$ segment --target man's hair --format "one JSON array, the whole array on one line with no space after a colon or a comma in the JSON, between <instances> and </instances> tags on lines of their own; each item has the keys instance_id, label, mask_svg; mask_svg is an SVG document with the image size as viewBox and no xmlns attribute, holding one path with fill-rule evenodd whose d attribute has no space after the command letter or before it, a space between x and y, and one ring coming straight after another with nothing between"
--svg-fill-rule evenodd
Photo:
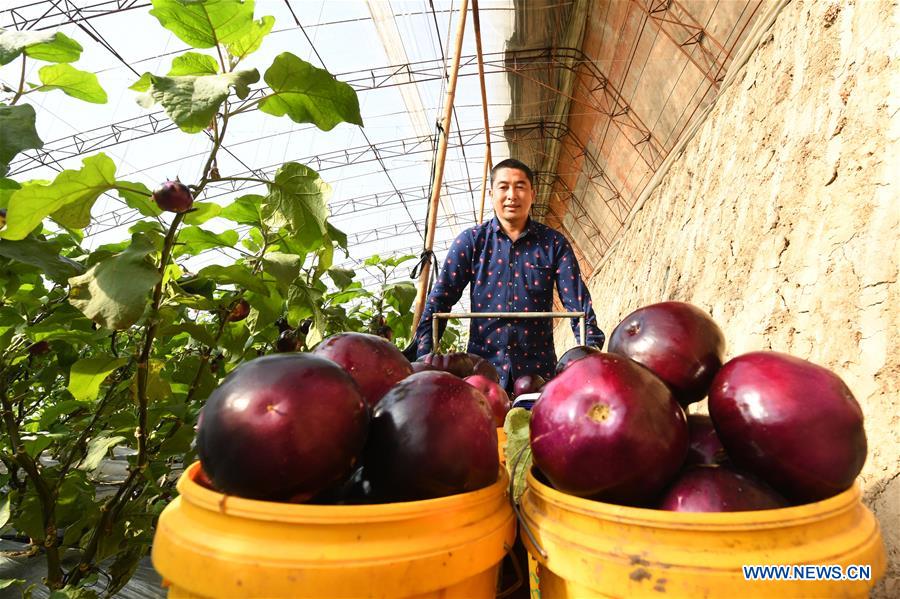
<instances>
[{"instance_id":1,"label":"man's hair","mask_svg":"<svg viewBox=\"0 0 900 599\"><path fill-rule=\"evenodd\" d=\"M508 158L498 163L491 169L490 178L490 185L493 186L494 179L497 171L501 169L514 169L523 171L526 175L532 187L534 187L534 174L531 168L524 163L516 159Z\"/></svg>"}]
</instances>

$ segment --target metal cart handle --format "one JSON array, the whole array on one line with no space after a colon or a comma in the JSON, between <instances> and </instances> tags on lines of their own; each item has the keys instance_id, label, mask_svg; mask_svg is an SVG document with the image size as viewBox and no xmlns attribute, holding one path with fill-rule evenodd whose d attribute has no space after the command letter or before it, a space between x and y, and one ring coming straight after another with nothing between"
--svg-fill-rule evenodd
<instances>
[{"instance_id":1,"label":"metal cart handle","mask_svg":"<svg viewBox=\"0 0 900 599\"><path fill-rule=\"evenodd\" d=\"M439 320L443 319L458 318L462 319L483 318L579 318L580 322L580 335L582 344L586 344L586 315L584 311L578 312L485 312L445 313L437 313L433 314L432 326L433 342L432 353L440 353L439 342Z\"/></svg>"}]
</instances>

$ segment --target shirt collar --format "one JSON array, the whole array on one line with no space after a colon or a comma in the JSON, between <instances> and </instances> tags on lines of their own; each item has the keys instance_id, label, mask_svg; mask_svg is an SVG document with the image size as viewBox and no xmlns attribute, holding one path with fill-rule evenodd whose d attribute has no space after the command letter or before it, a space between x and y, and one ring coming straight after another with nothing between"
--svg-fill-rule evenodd
<instances>
[{"instance_id":1,"label":"shirt collar","mask_svg":"<svg viewBox=\"0 0 900 599\"><path fill-rule=\"evenodd\" d=\"M506 234L501 225L497 216L495 215L491 221L491 227L494 233L501 233ZM518 239L520 239L529 233L532 227L532 220L529 215L524 229Z\"/></svg>"}]
</instances>

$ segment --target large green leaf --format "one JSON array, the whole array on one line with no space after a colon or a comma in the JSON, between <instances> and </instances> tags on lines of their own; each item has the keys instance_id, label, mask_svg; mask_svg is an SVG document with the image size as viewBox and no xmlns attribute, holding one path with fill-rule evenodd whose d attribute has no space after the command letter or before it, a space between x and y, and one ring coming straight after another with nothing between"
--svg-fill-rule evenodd
<instances>
[{"instance_id":1,"label":"large green leaf","mask_svg":"<svg viewBox=\"0 0 900 599\"><path fill-rule=\"evenodd\" d=\"M60 32L56 32L52 40L27 46L25 49L25 53L28 57L48 62L63 63L68 63L76 61L80 58L83 48L78 42L71 38Z\"/></svg>"},{"instance_id":2,"label":"large green leaf","mask_svg":"<svg viewBox=\"0 0 900 599\"><path fill-rule=\"evenodd\" d=\"M87 453L84 459L79 463L78 468L87 471L91 471L97 468L112 448L126 440L125 436L110 436L100 435L93 438L88 442L87 449Z\"/></svg>"},{"instance_id":3,"label":"large green leaf","mask_svg":"<svg viewBox=\"0 0 900 599\"><path fill-rule=\"evenodd\" d=\"M249 85L259 80L259 72L255 69L216 75L167 77L150 76L151 85L149 91L138 98L138 102L145 108L150 108L157 102L161 104L167 114L180 129L188 133L197 133L206 128L229 93L229 88L234 86L237 97L244 99L249 93Z\"/></svg>"},{"instance_id":4,"label":"large green leaf","mask_svg":"<svg viewBox=\"0 0 900 599\"><path fill-rule=\"evenodd\" d=\"M36 88L40 91L47 91L58 89L70 96L90 103L105 104L108 99L106 92L100 85L95 74L77 69L68 64L57 64L42 67L39 71L39 77L43 85Z\"/></svg>"},{"instance_id":5,"label":"large green leaf","mask_svg":"<svg viewBox=\"0 0 900 599\"><path fill-rule=\"evenodd\" d=\"M160 279L159 273L148 257L155 249L153 243L143 235L137 234L132 237L132 244L128 249L105 259L91 267L85 274L68 279L71 287L69 302L89 318L109 329L125 329L137 322L147 306L149 292Z\"/></svg>"},{"instance_id":6,"label":"large green leaf","mask_svg":"<svg viewBox=\"0 0 900 599\"><path fill-rule=\"evenodd\" d=\"M69 379L68 390L77 401L92 401L96 399L102 382L113 372L127 362L127 358L116 358L110 355L102 354L97 354L92 357L79 360L71 366Z\"/></svg>"},{"instance_id":7,"label":"large green leaf","mask_svg":"<svg viewBox=\"0 0 900 599\"><path fill-rule=\"evenodd\" d=\"M176 76L193 76L216 75L219 69L216 60L211 56L204 54L193 52L186 52L173 59L171 68L167 75L171 77Z\"/></svg>"},{"instance_id":8,"label":"large green leaf","mask_svg":"<svg viewBox=\"0 0 900 599\"><path fill-rule=\"evenodd\" d=\"M278 252L270 252L263 257L263 266L264 272L273 276L285 291L293 281L299 275L303 260L300 256Z\"/></svg>"},{"instance_id":9,"label":"large green leaf","mask_svg":"<svg viewBox=\"0 0 900 599\"><path fill-rule=\"evenodd\" d=\"M195 202L192 207L192 211L185 215L184 223L190 225L199 225L219 215L222 211L222 207L216 203L210 202Z\"/></svg>"},{"instance_id":10,"label":"large green leaf","mask_svg":"<svg viewBox=\"0 0 900 599\"><path fill-rule=\"evenodd\" d=\"M175 76L191 76L214 75L218 73L218 65L214 58L208 55L192 52L187 52L174 58L170 69L166 76L172 77ZM134 91L145 92L150 89L152 82L152 73L145 72L140 79L128 88Z\"/></svg>"},{"instance_id":11,"label":"large green leaf","mask_svg":"<svg viewBox=\"0 0 900 599\"><path fill-rule=\"evenodd\" d=\"M16 240L22 239L43 221L45 217L52 215L56 221L68 228L81 228L89 224L90 208L99 196L114 186L115 163L103 153L84 159L82 170L63 170L52 183L32 182L25 183L22 188L14 192L9 198L6 229L0 231L0 238ZM75 205L69 210L61 210L70 205ZM89 221L84 221L86 214Z\"/></svg>"},{"instance_id":12,"label":"large green leaf","mask_svg":"<svg viewBox=\"0 0 900 599\"><path fill-rule=\"evenodd\" d=\"M328 273L333 282L337 285L338 289L343 290L347 288L351 283L355 273L352 269L349 269L336 267L328 270Z\"/></svg>"},{"instance_id":13,"label":"large green leaf","mask_svg":"<svg viewBox=\"0 0 900 599\"><path fill-rule=\"evenodd\" d=\"M192 255L196 255L204 251L217 247L233 247L238 242L238 233L233 230L227 230L221 233L216 233L195 226L187 227L180 232L178 238L180 245L176 246L175 256L179 256L187 254Z\"/></svg>"},{"instance_id":14,"label":"large green leaf","mask_svg":"<svg viewBox=\"0 0 900 599\"><path fill-rule=\"evenodd\" d=\"M317 247L326 235L327 201L331 194L331 187L320 178L317 172L301 164L291 162L283 165L276 173L274 181L268 185L269 192L264 201L263 212L267 224L274 228L286 227L306 247Z\"/></svg>"},{"instance_id":15,"label":"large green leaf","mask_svg":"<svg viewBox=\"0 0 900 599\"><path fill-rule=\"evenodd\" d=\"M153 200L151 191L143 183L124 181L116 181L116 190L120 196L128 206L139 211L142 215L153 217L159 216L163 212Z\"/></svg>"},{"instance_id":16,"label":"large green leaf","mask_svg":"<svg viewBox=\"0 0 900 599\"><path fill-rule=\"evenodd\" d=\"M206 267L200 270L197 274L197 278L208 278L220 284L233 285L239 289L245 289L268 295L268 289L258 276L253 275L248 268L240 264L233 264L228 266L212 265Z\"/></svg>"},{"instance_id":17,"label":"large green leaf","mask_svg":"<svg viewBox=\"0 0 900 599\"><path fill-rule=\"evenodd\" d=\"M259 49L263 40L270 32L275 22L274 16L265 16L258 20L253 21L248 31L239 39L234 42L227 45L227 50L230 55L239 59L242 59Z\"/></svg>"},{"instance_id":18,"label":"large green leaf","mask_svg":"<svg viewBox=\"0 0 900 599\"><path fill-rule=\"evenodd\" d=\"M35 125L36 116L33 107L28 104L17 106L8 106L0 104L0 177L8 172L8 165L14 156L25 149L35 149L43 147L43 143L36 132Z\"/></svg>"},{"instance_id":19,"label":"large green leaf","mask_svg":"<svg viewBox=\"0 0 900 599\"><path fill-rule=\"evenodd\" d=\"M84 266L59 254L61 248L60 244L34 239L25 239L17 241L0 240L0 256L41 268L42 273L55 282L64 283L71 277L84 272Z\"/></svg>"},{"instance_id":20,"label":"large green leaf","mask_svg":"<svg viewBox=\"0 0 900 599\"><path fill-rule=\"evenodd\" d=\"M405 281L389 284L384 287L384 294L385 300L402 314L410 311L413 303L417 294L416 286L411 282Z\"/></svg>"},{"instance_id":21,"label":"large green leaf","mask_svg":"<svg viewBox=\"0 0 900 599\"><path fill-rule=\"evenodd\" d=\"M16 59L24 50L30 46L35 46L52 42L56 37L57 33L49 32L24 30L26 31L10 30L0 28L0 65L4 65L9 63Z\"/></svg>"},{"instance_id":22,"label":"large green leaf","mask_svg":"<svg viewBox=\"0 0 900 599\"><path fill-rule=\"evenodd\" d=\"M348 122L363 126L356 93L348 84L337 81L329 72L318 68L290 53L286 52L277 56L273 63L265 73L264 79L273 92L262 99L259 106L261 111L276 116L287 116L297 123L312 123L323 130L329 130L341 122Z\"/></svg>"},{"instance_id":23,"label":"large green leaf","mask_svg":"<svg viewBox=\"0 0 900 599\"><path fill-rule=\"evenodd\" d=\"M507 469L513 482L513 501L517 502L525 490L527 473L531 470L532 458L529 442L531 412L523 408L514 408L507 413L503 427L508 439L504 448Z\"/></svg>"},{"instance_id":24,"label":"large green leaf","mask_svg":"<svg viewBox=\"0 0 900 599\"><path fill-rule=\"evenodd\" d=\"M238 198L231 204L223 208L220 216L239 224L243 224L255 226L260 226L263 220L262 213L262 203L265 199L262 195L248 194Z\"/></svg>"},{"instance_id":25,"label":"large green leaf","mask_svg":"<svg viewBox=\"0 0 900 599\"><path fill-rule=\"evenodd\" d=\"M226 44L236 42L250 32L253 22L254 0L152 0L153 8L149 13L157 18L162 26L174 33L177 37L194 48L211 48L221 43Z\"/></svg>"}]
</instances>

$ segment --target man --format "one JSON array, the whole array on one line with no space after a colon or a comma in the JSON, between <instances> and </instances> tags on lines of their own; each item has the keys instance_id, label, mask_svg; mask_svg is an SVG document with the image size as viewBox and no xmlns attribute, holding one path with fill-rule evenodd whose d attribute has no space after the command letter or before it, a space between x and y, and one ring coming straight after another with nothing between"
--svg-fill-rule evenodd
<instances>
[{"instance_id":1,"label":"man","mask_svg":"<svg viewBox=\"0 0 900 599\"><path fill-rule=\"evenodd\" d=\"M495 213L494 218L459 235L449 250L438 280L428 297L413 343L405 353L412 358L426 354L432 350L432 315L437 312L449 312L461 296L466 285L470 284L471 311L538 312L552 311L554 283L566 311L586 311L587 344L602 348L606 336L597 326L589 292L581 278L579 268L570 244L561 233L530 218L530 210L535 198L533 171L526 165L516 159L506 159L492 168L490 195ZM556 362L552 333L552 319L517 319L471 318L468 351L480 355L491 362L500 374L502 387L510 388L515 379L526 374L538 374L545 378L552 376ZM572 328L579 343L578 319L572 319ZM440 323L441 335L446 324L445 320Z\"/></svg>"}]
</instances>

